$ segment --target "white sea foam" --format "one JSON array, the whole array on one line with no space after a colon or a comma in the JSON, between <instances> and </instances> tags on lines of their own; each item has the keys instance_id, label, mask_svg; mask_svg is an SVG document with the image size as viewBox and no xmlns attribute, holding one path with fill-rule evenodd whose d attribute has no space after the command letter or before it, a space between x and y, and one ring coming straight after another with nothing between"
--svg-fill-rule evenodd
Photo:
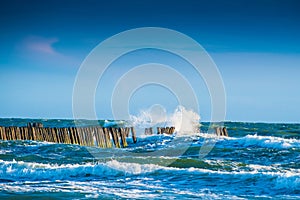
<instances>
[{"instance_id":1,"label":"white sea foam","mask_svg":"<svg viewBox=\"0 0 300 200\"><path fill-rule=\"evenodd\" d=\"M261 184L265 184L266 181L273 185L274 189L287 189L293 191L300 187L300 169L278 169L275 167L255 165L247 165L247 169L236 168L231 171L227 171L222 169L185 168L166 167L153 164L145 164L121 162L114 160L103 163L69 164L57 165L18 161L6 161L0 160L0 179L17 181L12 183L0 183L1 189L9 191L13 190L27 192L31 191L66 192L78 192L87 193L87 197L96 197L103 190L106 194L108 189L111 194L116 194L123 198L136 197L134 198L159 197L159 193L153 193L152 190L163 191L168 191L177 194L189 195L194 196L203 197L203 193L197 193L190 191L180 191L173 188L171 191L163 186L157 185L148 186L144 184L147 181L140 183L133 177L131 184L126 181L127 186L131 185L133 188L129 190L125 188L112 187L105 182L78 182L78 177L84 177L88 175L96 177L110 177L115 176L119 178L129 177L139 175L143 175L155 172L157 176L161 175L165 176L177 174L178 177L192 176L197 177L218 177L227 180L231 180L235 179L239 181L257 180ZM18 187L18 183L25 179L27 183L33 182L40 183L44 181L54 182L54 185L45 187L42 183L41 187L31 187L32 184L21 184ZM66 182L71 183L73 179L72 177L76 177L74 184L65 184ZM225 188L231 190L227 185ZM118 180L117 182L112 184L118 184ZM150 177L140 176L145 178ZM215 195L211 193L212 197Z\"/></svg>"},{"instance_id":2,"label":"white sea foam","mask_svg":"<svg viewBox=\"0 0 300 200\"><path fill-rule=\"evenodd\" d=\"M7 153L13 152L10 150L0 150L0 156L1 154L4 155Z\"/></svg>"},{"instance_id":3,"label":"white sea foam","mask_svg":"<svg viewBox=\"0 0 300 200\"><path fill-rule=\"evenodd\" d=\"M251 135L247 135L247 136L239 138L224 138L222 139L227 140L239 143L241 146L252 147L250 146L255 146L267 148L287 149L292 148L300 148L300 140L296 139L288 139L279 137L271 136L265 136Z\"/></svg>"},{"instance_id":4,"label":"white sea foam","mask_svg":"<svg viewBox=\"0 0 300 200\"><path fill-rule=\"evenodd\" d=\"M129 175L145 174L157 171L191 173L205 173L214 174L233 175L270 176L287 177L285 178L294 177L300 182L300 169L289 169L291 170L282 169L278 170L277 167L256 165L252 164L248 165L249 170L244 171L237 168L233 171L225 171L200 168L183 168L167 167L154 164L145 164L121 162L113 160L103 163L68 164L64 164L60 165L56 164L47 164L30 162L16 161L6 161L0 160L0 178L29 178L30 180L41 179L55 179L63 179L67 177L91 175L98 176L102 176L104 175L111 176L124 174ZM205 162L212 163L209 160Z\"/></svg>"},{"instance_id":5,"label":"white sea foam","mask_svg":"<svg viewBox=\"0 0 300 200\"><path fill-rule=\"evenodd\" d=\"M270 136L260 136L256 134L254 135L247 135L243 137L221 137L214 134L202 133L198 134L199 137L204 138L211 139L219 142L223 142L223 143L228 145L232 144L240 146L249 147L261 147L266 148L285 149L296 148L300 148L300 140L291 138L289 139L280 137Z\"/></svg>"}]
</instances>

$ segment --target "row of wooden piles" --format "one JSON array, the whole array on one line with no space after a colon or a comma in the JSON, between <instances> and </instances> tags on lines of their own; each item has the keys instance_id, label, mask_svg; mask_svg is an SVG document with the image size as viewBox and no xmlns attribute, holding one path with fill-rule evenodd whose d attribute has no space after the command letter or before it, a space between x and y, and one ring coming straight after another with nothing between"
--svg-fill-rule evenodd
<instances>
[{"instance_id":1,"label":"row of wooden piles","mask_svg":"<svg viewBox=\"0 0 300 200\"><path fill-rule=\"evenodd\" d=\"M157 134L165 134L172 135L175 131L175 127L157 127ZM153 134L153 130L151 126L150 128L145 128L145 135L151 135Z\"/></svg>"},{"instance_id":2,"label":"row of wooden piles","mask_svg":"<svg viewBox=\"0 0 300 200\"><path fill-rule=\"evenodd\" d=\"M126 139L131 134L133 142L135 143L137 142L136 133L134 127L114 128L115 127L106 128L98 126L88 127L77 127L59 128L43 127L39 125L33 126L29 125L26 127L17 127L13 126L9 127L4 127L0 126L0 140L27 140L44 141L58 143L72 144L76 144L84 146L95 146L103 148L110 148L114 147L118 148L127 147L128 145Z\"/></svg>"}]
</instances>

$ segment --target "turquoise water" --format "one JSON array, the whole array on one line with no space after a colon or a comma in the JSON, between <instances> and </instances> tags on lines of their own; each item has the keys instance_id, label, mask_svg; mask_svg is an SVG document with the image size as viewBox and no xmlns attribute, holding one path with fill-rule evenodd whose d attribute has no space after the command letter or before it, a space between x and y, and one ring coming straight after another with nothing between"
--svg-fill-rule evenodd
<instances>
[{"instance_id":1,"label":"turquoise water","mask_svg":"<svg viewBox=\"0 0 300 200\"><path fill-rule=\"evenodd\" d=\"M0 199L19 197L20 198L57 198L88 199L92 198L111 199L133 198L142 199L190 199L194 198L205 199L267 199L271 198L280 199L300 199L300 124L275 124L228 122L224 124L228 129L230 138L219 137L206 133L208 123L202 123L201 133L184 136L138 136L138 144L133 144L132 140L128 138L129 147L125 149L104 149L93 147L85 147L74 145L29 141L0 141ZM0 126L7 126L14 125L23 126L31 119L0 119ZM41 120L45 126L71 126L75 123L70 120ZM114 125L113 121L98 121L102 125ZM83 120L75 124L85 125L91 122Z\"/></svg>"}]
</instances>

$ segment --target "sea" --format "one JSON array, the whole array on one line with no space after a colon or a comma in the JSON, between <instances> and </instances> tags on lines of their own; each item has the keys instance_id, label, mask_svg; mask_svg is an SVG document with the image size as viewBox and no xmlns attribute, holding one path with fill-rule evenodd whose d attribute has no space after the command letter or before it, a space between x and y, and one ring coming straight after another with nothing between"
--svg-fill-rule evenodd
<instances>
[{"instance_id":1,"label":"sea","mask_svg":"<svg viewBox=\"0 0 300 200\"><path fill-rule=\"evenodd\" d=\"M211 122L199 122L199 131L182 134L176 133L172 135L146 135L138 133L137 143L133 143L131 138L127 138L128 148L107 148L89 147L67 144L58 144L40 141L0 141L0 199L132 199L264 199L300 199L300 124L269 123L226 122L222 124L227 128L229 137L217 136L210 131ZM77 125L89 125L90 121L84 119L79 121L58 119L14 119L0 119L0 126L25 126L29 122L40 122L49 127L65 127ZM127 122L122 121L98 120L98 123L103 126L117 126Z\"/></svg>"}]
</instances>

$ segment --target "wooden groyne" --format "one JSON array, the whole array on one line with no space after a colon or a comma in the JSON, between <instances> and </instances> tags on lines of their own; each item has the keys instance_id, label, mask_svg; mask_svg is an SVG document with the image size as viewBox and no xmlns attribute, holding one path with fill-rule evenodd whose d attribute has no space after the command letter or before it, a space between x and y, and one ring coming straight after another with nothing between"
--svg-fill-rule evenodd
<instances>
[{"instance_id":1,"label":"wooden groyne","mask_svg":"<svg viewBox=\"0 0 300 200\"><path fill-rule=\"evenodd\" d=\"M45 127L40 123L28 123L28 126L24 127L18 127L14 126L6 127L0 126L0 140L25 140L44 141L58 143L72 144L76 144L84 146L95 146L103 148L110 148L114 147L119 148L123 148L128 146L126 138L130 136L130 131L134 143L138 142L137 141L136 135L134 127L120 127L122 128L109 127L109 128L97 126L81 127L66 127L62 128L50 127Z\"/></svg>"},{"instance_id":2,"label":"wooden groyne","mask_svg":"<svg viewBox=\"0 0 300 200\"><path fill-rule=\"evenodd\" d=\"M64 127L60 128L56 127L44 127L42 123L28 123L27 126L19 127L15 126L11 126L7 127L0 126L0 140L25 140L44 141L56 143L75 144L85 146L94 146L102 148L110 148L114 147L119 148L124 148L128 146L127 142L127 138L131 135L133 143L137 143L136 131L134 127L118 127L120 128L112 127L91 126L83 127ZM157 127L157 134L173 134L175 130L175 127ZM145 128L145 135L152 135L153 131L152 127L148 128Z\"/></svg>"},{"instance_id":3,"label":"wooden groyne","mask_svg":"<svg viewBox=\"0 0 300 200\"><path fill-rule=\"evenodd\" d=\"M56 143L75 144L85 146L94 146L102 148L124 148L128 146L127 142L127 138L131 135L133 143L137 143L136 131L135 131L134 127L104 127L98 126L76 127L64 127L60 128L56 127L43 127L43 123L28 123L27 126L21 127L13 126L5 127L0 125L0 140L25 140L44 141ZM175 131L175 127L157 127L157 134L163 134L172 135ZM216 135L221 136L228 136L228 133L226 127L215 127L215 131ZM144 135L153 135L153 128L151 127L145 129Z\"/></svg>"}]
</instances>

